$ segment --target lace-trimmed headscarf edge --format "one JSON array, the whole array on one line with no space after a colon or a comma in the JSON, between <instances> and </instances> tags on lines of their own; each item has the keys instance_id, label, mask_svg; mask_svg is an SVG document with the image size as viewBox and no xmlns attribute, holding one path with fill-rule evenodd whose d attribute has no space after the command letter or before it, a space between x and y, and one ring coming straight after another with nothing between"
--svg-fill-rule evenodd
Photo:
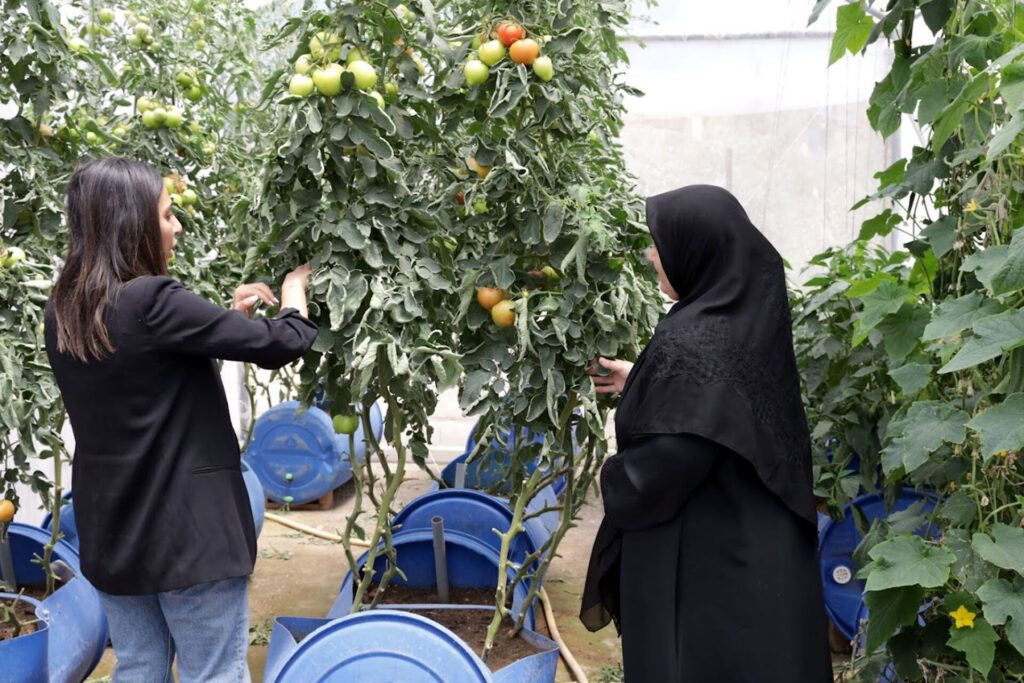
<instances>
[{"instance_id":1,"label":"lace-trimmed headscarf edge","mask_svg":"<svg viewBox=\"0 0 1024 683\"><path fill-rule=\"evenodd\" d=\"M697 184L647 199L647 218L665 273L680 299L657 328L654 336L631 372L616 414L617 442L622 449L635 437L660 434L692 433L710 439L749 460L766 486L798 515L816 524L811 477L810 441L800 393L800 382L793 351L790 315L781 256L751 223L739 202L723 188Z\"/></svg>"}]
</instances>

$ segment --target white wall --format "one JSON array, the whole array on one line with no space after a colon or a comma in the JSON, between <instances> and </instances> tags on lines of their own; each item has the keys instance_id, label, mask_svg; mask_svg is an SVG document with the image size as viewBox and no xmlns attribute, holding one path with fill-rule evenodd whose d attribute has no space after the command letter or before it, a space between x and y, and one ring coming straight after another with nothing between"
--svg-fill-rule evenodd
<instances>
[{"instance_id":1,"label":"white wall","mask_svg":"<svg viewBox=\"0 0 1024 683\"><path fill-rule=\"evenodd\" d=\"M889 165L890 156L899 149L899 134L886 142L871 130L865 114L874 83L887 73L892 53L879 42L863 56L847 57L827 67L837 0L811 28L805 25L813 3L782 0L733 0L718 3L677 0L651 10L649 20L635 22L631 30L638 38L627 46L631 62L626 81L644 91L646 96L627 100L628 113L622 137L628 164L643 194L654 194L697 182L724 185L740 199L754 222L796 268L827 247L847 242L858 234L861 222L881 210L877 204L852 213L847 209L877 188L872 175Z\"/></svg>"}]
</instances>

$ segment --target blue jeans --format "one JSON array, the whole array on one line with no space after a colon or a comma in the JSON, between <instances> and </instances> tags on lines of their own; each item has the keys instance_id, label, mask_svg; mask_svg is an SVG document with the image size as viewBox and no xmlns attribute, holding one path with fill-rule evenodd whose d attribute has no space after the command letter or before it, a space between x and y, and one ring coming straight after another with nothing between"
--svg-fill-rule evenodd
<instances>
[{"instance_id":1,"label":"blue jeans","mask_svg":"<svg viewBox=\"0 0 1024 683\"><path fill-rule=\"evenodd\" d=\"M236 577L154 594L127 596L100 594L109 625L117 661L113 677L114 683L174 683L172 664L177 652L180 683L250 683L246 656L248 644L248 596L247 577Z\"/></svg>"}]
</instances>

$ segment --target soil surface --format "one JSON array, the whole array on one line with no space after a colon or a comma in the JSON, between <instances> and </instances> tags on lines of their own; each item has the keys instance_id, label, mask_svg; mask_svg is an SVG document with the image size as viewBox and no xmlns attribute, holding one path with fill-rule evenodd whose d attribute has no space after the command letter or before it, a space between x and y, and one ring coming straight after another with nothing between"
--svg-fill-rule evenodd
<instances>
[{"instance_id":1,"label":"soil surface","mask_svg":"<svg viewBox=\"0 0 1024 683\"><path fill-rule=\"evenodd\" d=\"M493 611L480 609L452 610L416 610L415 613L437 622L446 627L467 644L480 656L485 641L487 630L493 615ZM503 621L486 662L487 666L494 672L525 657L538 653L538 651L521 638L513 634L514 622L507 616Z\"/></svg>"},{"instance_id":2,"label":"soil surface","mask_svg":"<svg viewBox=\"0 0 1024 683\"><path fill-rule=\"evenodd\" d=\"M413 588L403 584L388 584L378 604L435 604L440 602L436 588ZM494 604L495 590L491 588L449 588L449 600L444 604L477 605L489 606ZM364 604L370 604L378 586L374 585L368 592L368 596L364 600Z\"/></svg>"}]
</instances>

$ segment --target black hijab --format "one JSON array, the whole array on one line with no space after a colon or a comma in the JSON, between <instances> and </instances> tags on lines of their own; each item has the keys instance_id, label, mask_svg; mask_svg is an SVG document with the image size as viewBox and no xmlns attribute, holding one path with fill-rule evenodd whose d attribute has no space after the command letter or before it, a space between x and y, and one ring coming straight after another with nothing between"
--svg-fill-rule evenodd
<instances>
[{"instance_id":1,"label":"black hijab","mask_svg":"<svg viewBox=\"0 0 1024 683\"><path fill-rule=\"evenodd\" d=\"M714 186L694 185L647 198L647 220L667 278L680 298L660 324L628 377L615 418L618 447L623 451L635 437L663 434L696 434L738 453L753 465L764 484L798 515L815 525L809 434L800 393L800 382L793 349L790 313L781 256L754 226L738 201L726 190Z\"/></svg>"}]
</instances>

